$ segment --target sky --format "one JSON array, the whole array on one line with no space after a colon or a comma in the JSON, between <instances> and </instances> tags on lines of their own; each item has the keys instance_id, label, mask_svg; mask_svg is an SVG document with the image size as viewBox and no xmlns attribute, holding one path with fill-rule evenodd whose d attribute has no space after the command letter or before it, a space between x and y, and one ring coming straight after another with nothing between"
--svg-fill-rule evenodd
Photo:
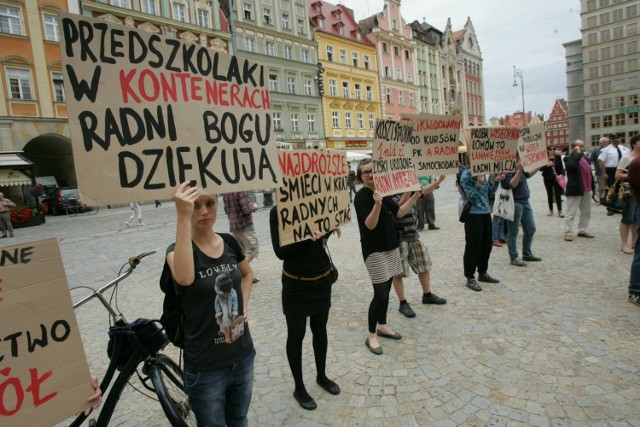
<instances>
[{"instance_id":1,"label":"sky","mask_svg":"<svg viewBox=\"0 0 640 427\"><path fill-rule=\"evenodd\" d=\"M557 98L567 99L564 48L561 44L581 38L580 27L580 0L402 0L401 13L407 23L424 20L443 32L450 17L453 31L462 30L469 16L475 30L483 61L486 121L493 117L501 117L522 110L522 91L519 77L517 78L518 86L514 88L514 66L522 72L525 109L543 115L547 119ZM360 20L383 10L384 0L342 0L342 4L353 9L356 19Z\"/></svg>"}]
</instances>

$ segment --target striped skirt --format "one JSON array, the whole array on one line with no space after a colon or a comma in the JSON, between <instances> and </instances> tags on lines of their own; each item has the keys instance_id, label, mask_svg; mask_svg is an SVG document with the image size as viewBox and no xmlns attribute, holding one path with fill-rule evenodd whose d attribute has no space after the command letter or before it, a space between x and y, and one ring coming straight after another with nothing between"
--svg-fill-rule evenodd
<instances>
[{"instance_id":1,"label":"striped skirt","mask_svg":"<svg viewBox=\"0 0 640 427\"><path fill-rule=\"evenodd\" d=\"M384 252L375 252L369 255L365 261L365 265L371 280L372 284L383 283L393 278L394 276L401 275L403 271L399 249L397 248Z\"/></svg>"}]
</instances>

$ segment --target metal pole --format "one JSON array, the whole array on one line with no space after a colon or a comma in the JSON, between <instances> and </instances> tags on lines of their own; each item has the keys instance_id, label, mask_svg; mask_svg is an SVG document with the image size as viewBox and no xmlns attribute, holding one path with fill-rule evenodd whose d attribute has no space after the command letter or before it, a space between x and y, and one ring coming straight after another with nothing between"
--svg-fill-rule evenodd
<instances>
[{"instance_id":1,"label":"metal pole","mask_svg":"<svg viewBox=\"0 0 640 427\"><path fill-rule=\"evenodd\" d=\"M513 86L517 86L517 82L516 78L519 77L520 79L520 83L522 94L522 105L523 123L523 127L526 127L526 119L525 100L524 93L523 74L521 70L520 69L516 69L514 64L513 68L514 70L514 81Z\"/></svg>"}]
</instances>

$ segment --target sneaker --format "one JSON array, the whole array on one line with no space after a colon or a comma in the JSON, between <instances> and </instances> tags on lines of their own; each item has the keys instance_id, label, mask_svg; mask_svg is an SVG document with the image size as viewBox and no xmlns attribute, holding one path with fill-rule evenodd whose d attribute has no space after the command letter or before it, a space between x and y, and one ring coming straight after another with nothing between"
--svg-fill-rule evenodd
<instances>
[{"instance_id":1,"label":"sneaker","mask_svg":"<svg viewBox=\"0 0 640 427\"><path fill-rule=\"evenodd\" d=\"M563 212L564 211L559 211L558 214L560 218L564 218L565 216Z\"/></svg>"},{"instance_id":2,"label":"sneaker","mask_svg":"<svg viewBox=\"0 0 640 427\"><path fill-rule=\"evenodd\" d=\"M489 283L500 283L500 281L499 280L494 278L487 273L483 273L485 274L480 274L478 278L478 281Z\"/></svg>"},{"instance_id":3,"label":"sneaker","mask_svg":"<svg viewBox=\"0 0 640 427\"><path fill-rule=\"evenodd\" d=\"M520 267L525 267L527 264L520 259L518 258L511 260L511 265L512 265Z\"/></svg>"},{"instance_id":4,"label":"sneaker","mask_svg":"<svg viewBox=\"0 0 640 427\"><path fill-rule=\"evenodd\" d=\"M553 211L549 210L551 211L548 211L547 216L552 216L553 215Z\"/></svg>"},{"instance_id":5,"label":"sneaker","mask_svg":"<svg viewBox=\"0 0 640 427\"><path fill-rule=\"evenodd\" d=\"M502 238L504 239L499 239L500 242L504 244L507 243L507 239Z\"/></svg>"},{"instance_id":6,"label":"sneaker","mask_svg":"<svg viewBox=\"0 0 640 427\"><path fill-rule=\"evenodd\" d=\"M412 318L416 316L416 314L412 309L410 305L407 301L403 301L405 302L401 302L399 306L399 310L405 317Z\"/></svg>"},{"instance_id":7,"label":"sneaker","mask_svg":"<svg viewBox=\"0 0 640 427\"><path fill-rule=\"evenodd\" d=\"M525 261L536 262L542 261L543 260L539 257L537 257L532 254L528 255L524 255L522 259Z\"/></svg>"},{"instance_id":8,"label":"sneaker","mask_svg":"<svg viewBox=\"0 0 640 427\"><path fill-rule=\"evenodd\" d=\"M476 282L475 278L472 277L467 279L466 287L475 291L482 291L482 289L480 285Z\"/></svg>"},{"instance_id":9,"label":"sneaker","mask_svg":"<svg viewBox=\"0 0 640 427\"><path fill-rule=\"evenodd\" d=\"M574 239L573 235L570 233L565 233L564 238L565 241L573 241Z\"/></svg>"},{"instance_id":10,"label":"sneaker","mask_svg":"<svg viewBox=\"0 0 640 427\"><path fill-rule=\"evenodd\" d=\"M493 246L500 247L502 246L502 243L498 240L493 240Z\"/></svg>"},{"instance_id":11,"label":"sneaker","mask_svg":"<svg viewBox=\"0 0 640 427\"><path fill-rule=\"evenodd\" d=\"M628 301L637 306L640 307L640 295L633 294L629 294L628 297Z\"/></svg>"},{"instance_id":12,"label":"sneaker","mask_svg":"<svg viewBox=\"0 0 640 427\"><path fill-rule=\"evenodd\" d=\"M423 304L435 304L437 305L446 304L447 300L444 298L438 296L433 293L428 294L430 295L423 294L422 301Z\"/></svg>"},{"instance_id":13,"label":"sneaker","mask_svg":"<svg viewBox=\"0 0 640 427\"><path fill-rule=\"evenodd\" d=\"M147 224L143 223L140 223L141 226L145 226Z\"/></svg>"},{"instance_id":14,"label":"sneaker","mask_svg":"<svg viewBox=\"0 0 640 427\"><path fill-rule=\"evenodd\" d=\"M588 232L579 232L577 235L580 237L590 238L594 238L594 235Z\"/></svg>"},{"instance_id":15,"label":"sneaker","mask_svg":"<svg viewBox=\"0 0 640 427\"><path fill-rule=\"evenodd\" d=\"M429 225L428 228L430 230L438 230L441 228L436 226L437 225L431 224L433 225Z\"/></svg>"}]
</instances>

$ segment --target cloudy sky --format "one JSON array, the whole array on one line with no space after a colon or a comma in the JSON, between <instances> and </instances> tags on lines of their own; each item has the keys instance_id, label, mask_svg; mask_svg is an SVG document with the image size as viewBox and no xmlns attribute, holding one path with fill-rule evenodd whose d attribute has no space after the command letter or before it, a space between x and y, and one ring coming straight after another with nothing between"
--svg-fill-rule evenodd
<instances>
[{"instance_id":1,"label":"cloudy sky","mask_svg":"<svg viewBox=\"0 0 640 427\"><path fill-rule=\"evenodd\" d=\"M486 117L503 116L522 109L522 94L520 86L514 87L513 65L522 71L524 83L525 109L548 116L556 98L566 98L565 53L562 43L580 39L580 0L402 0L401 14L407 22L425 19L428 23L442 31L446 27L447 18L451 18L453 31L462 29L469 16L472 21L483 57L483 62ZM362 19L382 10L385 0L342 0L343 4L354 9L356 19Z\"/></svg>"}]
</instances>

